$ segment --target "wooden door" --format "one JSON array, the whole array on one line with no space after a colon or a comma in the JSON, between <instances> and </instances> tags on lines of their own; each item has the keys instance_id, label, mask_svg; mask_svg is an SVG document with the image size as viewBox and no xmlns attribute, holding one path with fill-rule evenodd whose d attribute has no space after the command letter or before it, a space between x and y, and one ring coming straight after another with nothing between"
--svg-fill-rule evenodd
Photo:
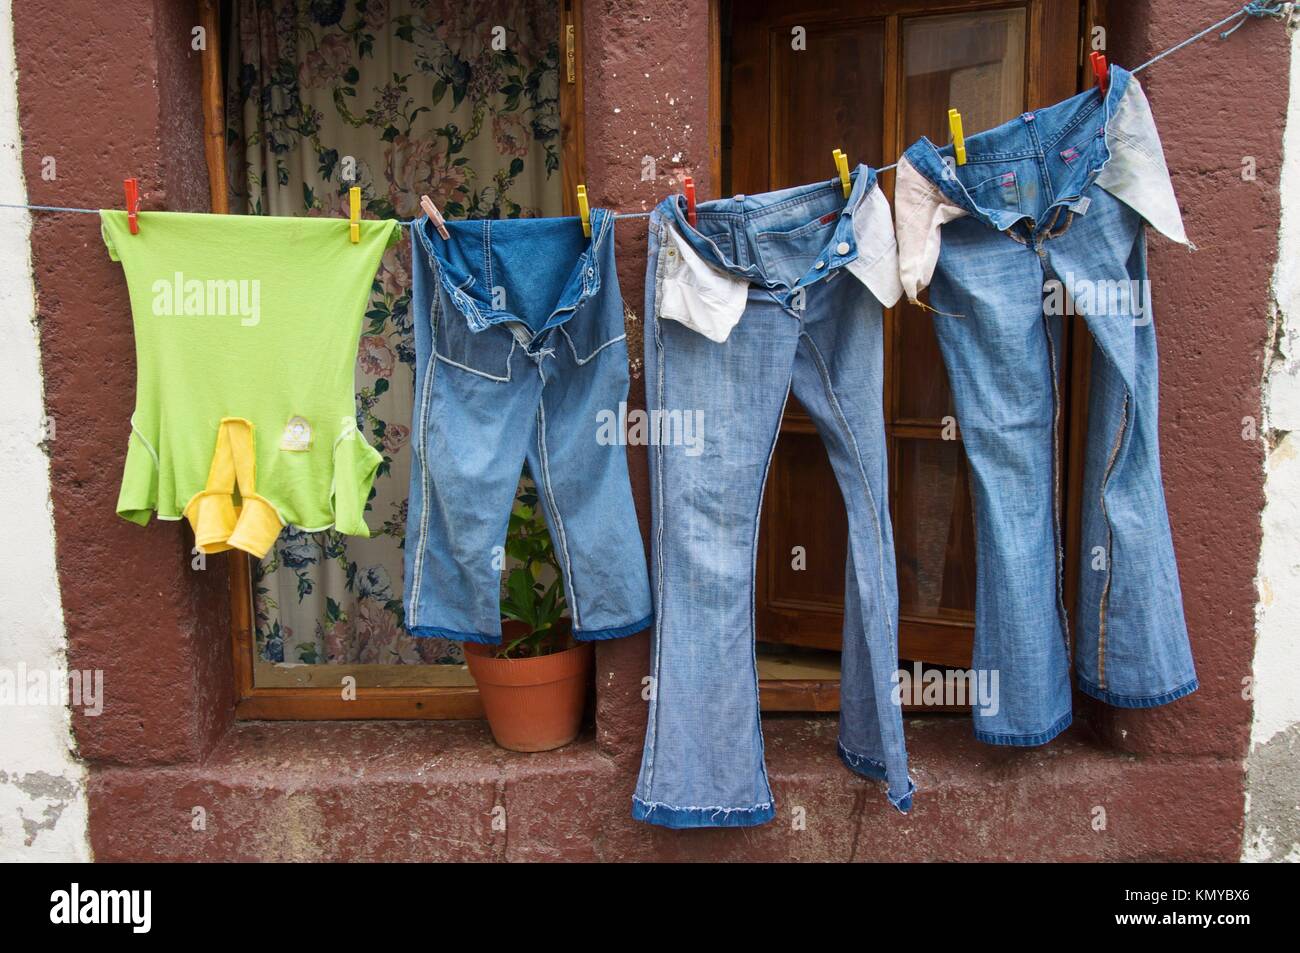
<instances>
[{"instance_id":1,"label":"wooden door","mask_svg":"<svg viewBox=\"0 0 1300 953\"><path fill-rule=\"evenodd\" d=\"M948 142L947 109L960 109L968 135L1075 93L1082 56L1079 0L1027 0L1023 2L891 0L836 4L814 0L756 0L724 6L723 192L753 194L834 177L832 149L843 148L852 164L886 165L923 134L939 143ZM944 370L928 313L905 303L886 314L885 408L900 601L900 657L968 668L971 659L975 569L969 475ZM807 413L791 398L771 469L763 516L757 586L759 641L826 649L840 648L847 530L842 498L819 437ZM885 173L881 185L892 199L893 173Z\"/></svg>"}]
</instances>

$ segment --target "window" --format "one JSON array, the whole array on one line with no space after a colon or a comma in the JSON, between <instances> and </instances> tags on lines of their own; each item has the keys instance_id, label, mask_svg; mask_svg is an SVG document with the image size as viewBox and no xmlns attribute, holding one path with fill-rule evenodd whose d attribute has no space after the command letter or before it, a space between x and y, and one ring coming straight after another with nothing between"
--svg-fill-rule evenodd
<instances>
[{"instance_id":1,"label":"window","mask_svg":"<svg viewBox=\"0 0 1300 953\"><path fill-rule=\"evenodd\" d=\"M947 109L959 108L968 134L1007 121L1025 110L1066 98L1077 90L1082 59L1081 28L1091 11L1076 0L1028 0L1024 2L883 0L847 5L762 1L722 4L722 194L757 193L833 177L832 149L844 148L852 164L889 165L919 136L948 142ZM973 640L975 564L969 477L944 370L928 313L905 302L886 313L885 406L900 603L900 654L904 660L969 668ZM764 710L836 710L847 538L844 503L812 419L790 398L771 469L765 500L760 545L757 614ZM1078 423L1078 395L1064 395L1075 403L1065 427ZM884 173L881 186L892 199L893 174ZM1078 547L1067 539L1071 560Z\"/></svg>"},{"instance_id":2,"label":"window","mask_svg":"<svg viewBox=\"0 0 1300 953\"><path fill-rule=\"evenodd\" d=\"M362 185L367 214L417 218L419 196L426 191L450 218L570 214L581 162L581 0L527 0L510 8L518 22L504 22L500 34L482 22L475 4L427 6L402 0L373 6L304 4L291 0L206 0L200 5L210 40L204 54L204 107L214 211L250 214L341 215L349 185ZM364 324L356 374L360 430L385 455L367 513L372 539L354 539L331 533L285 532L260 562L236 551L230 555L232 630L240 718L464 718L482 715L476 689L463 664L458 642L411 638L402 625L402 542L405 524L414 353L409 312L409 249L405 240L384 256ZM357 700L343 701L344 677L354 679Z\"/></svg>"}]
</instances>

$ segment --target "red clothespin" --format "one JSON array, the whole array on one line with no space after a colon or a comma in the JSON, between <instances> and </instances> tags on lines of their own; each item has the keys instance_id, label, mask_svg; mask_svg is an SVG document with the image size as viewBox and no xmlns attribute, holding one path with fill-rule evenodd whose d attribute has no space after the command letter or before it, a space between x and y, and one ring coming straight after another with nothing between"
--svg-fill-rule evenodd
<instances>
[{"instance_id":1,"label":"red clothespin","mask_svg":"<svg viewBox=\"0 0 1300 953\"><path fill-rule=\"evenodd\" d=\"M139 180L135 177L124 179L125 207L127 214L129 229L132 234L139 234L138 216L140 205Z\"/></svg>"},{"instance_id":2,"label":"red clothespin","mask_svg":"<svg viewBox=\"0 0 1300 953\"><path fill-rule=\"evenodd\" d=\"M683 179L683 188L687 203L687 221L691 226L695 226L697 222L696 207L696 190L694 181L692 176L685 176Z\"/></svg>"},{"instance_id":3,"label":"red clothespin","mask_svg":"<svg viewBox=\"0 0 1300 953\"><path fill-rule=\"evenodd\" d=\"M1090 54L1091 65L1099 88L1102 94L1106 94L1108 87L1108 67L1106 58L1104 54L1098 51L1095 51Z\"/></svg>"},{"instance_id":4,"label":"red clothespin","mask_svg":"<svg viewBox=\"0 0 1300 953\"><path fill-rule=\"evenodd\" d=\"M427 195L422 195L420 199L420 205L432 223L439 234L444 240L448 240L450 236L445 226L445 221L436 206Z\"/></svg>"}]
</instances>

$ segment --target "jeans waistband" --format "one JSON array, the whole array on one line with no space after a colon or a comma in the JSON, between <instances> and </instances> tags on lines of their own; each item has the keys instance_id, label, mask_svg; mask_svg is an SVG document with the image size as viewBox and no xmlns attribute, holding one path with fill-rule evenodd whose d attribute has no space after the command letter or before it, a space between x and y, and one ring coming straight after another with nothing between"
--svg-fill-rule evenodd
<instances>
[{"instance_id":1,"label":"jeans waistband","mask_svg":"<svg viewBox=\"0 0 1300 953\"><path fill-rule=\"evenodd\" d=\"M763 263L761 251L804 236L834 222L834 231L821 247L814 270L796 283L803 286L830 274L859 257L853 224L853 213L876 185L877 175L869 166L859 165L852 171L850 196L845 200L839 178L756 195L741 195L698 203L695 227L686 220L686 200L680 193L666 198L657 207L657 218L673 227L704 260L715 267L769 289L781 287L785 284L769 274ZM720 241L730 247L729 253L719 246Z\"/></svg>"},{"instance_id":2,"label":"jeans waistband","mask_svg":"<svg viewBox=\"0 0 1300 953\"><path fill-rule=\"evenodd\" d=\"M599 292L605 269L612 267L612 228L615 216L607 209L597 208L590 210L591 238L584 239L578 217L523 219L491 219L446 221L449 238L443 240L425 215L413 225L421 246L430 258L440 285L456 308L464 315L471 330L478 332L498 323L517 322L526 326L535 337L565 322L584 301ZM538 301L513 301L499 291L518 280L520 273L538 277L526 297L540 297ZM553 267L546 275L548 259Z\"/></svg>"},{"instance_id":3,"label":"jeans waistband","mask_svg":"<svg viewBox=\"0 0 1300 953\"><path fill-rule=\"evenodd\" d=\"M1037 226L1049 221L1057 208L1077 202L1105 168L1111 156L1107 140L1108 127L1132 77L1127 69L1111 64L1107 93L1101 94L1095 87L1054 105L1026 113L992 129L969 136L965 139L967 159L963 166L956 166L952 144L940 147L924 136L905 151L904 158L957 206L1002 232L1024 218L1032 218ZM1071 165L1059 186L1044 173L1043 180L1050 184L1050 200L1039 215L1029 215L1020 208L999 208L982 205L972 193L982 165L1006 166L1012 162L1031 161L1045 170L1048 158L1067 139L1079 144L1081 127L1088 132L1086 141L1062 152L1063 160Z\"/></svg>"}]
</instances>

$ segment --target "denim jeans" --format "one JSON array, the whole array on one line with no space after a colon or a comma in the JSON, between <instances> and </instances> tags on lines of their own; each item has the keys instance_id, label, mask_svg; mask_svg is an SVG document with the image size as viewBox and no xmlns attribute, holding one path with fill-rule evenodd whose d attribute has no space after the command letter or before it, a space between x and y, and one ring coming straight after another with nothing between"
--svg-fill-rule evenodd
<instances>
[{"instance_id":1,"label":"denim jeans","mask_svg":"<svg viewBox=\"0 0 1300 953\"><path fill-rule=\"evenodd\" d=\"M628 374L623 305L614 266L613 213L598 208L591 211L592 237L587 240L576 218L447 222L446 241L422 217L412 229L412 308L416 348L416 404L413 415L412 466L405 545L406 623L413 634L493 644L501 640L500 581L508 521L524 462L532 475L562 573L575 639L592 640L629 636L650 626L651 607L645 555L633 505L622 439L602 439L601 418L617 414L628 393Z\"/></svg>"},{"instance_id":2,"label":"denim jeans","mask_svg":"<svg viewBox=\"0 0 1300 953\"><path fill-rule=\"evenodd\" d=\"M897 259L889 210L872 170L859 166L847 202L839 181L699 204L697 226L686 224L680 195L661 202L650 219L645 342L653 523L651 561L656 615L648 728L632 817L666 827L752 826L773 818L775 807L764 761L755 654L755 572L759 523L764 486L788 394L792 391L817 423L847 505L849 536L839 752L848 768L871 779L887 779L890 802L906 812L915 789L908 775L901 712L891 693L897 665L898 600L888 494L882 399L882 306L898 299ZM695 441L678 440L692 418L702 423Z\"/></svg>"},{"instance_id":3,"label":"denim jeans","mask_svg":"<svg viewBox=\"0 0 1300 953\"><path fill-rule=\"evenodd\" d=\"M1071 723L1070 655L1080 691L1115 706L1142 708L1170 702L1197 688L1161 478L1158 438L1156 339L1148 290L1145 239L1148 224L1176 241L1187 243L1156 129L1142 88L1125 70L1112 65L1108 93L1092 90L966 139L966 164L953 164L951 146L940 149L923 138L900 161L895 201L902 284L911 300L929 283L932 315L973 477L977 573L974 668L999 672L1000 702L994 714L975 709L975 734L987 743L1030 746L1048 742ZM1063 321L1073 313L1081 316L1094 340L1083 473L1080 573L1075 644L1070 646L1063 592L1060 437Z\"/></svg>"}]
</instances>

